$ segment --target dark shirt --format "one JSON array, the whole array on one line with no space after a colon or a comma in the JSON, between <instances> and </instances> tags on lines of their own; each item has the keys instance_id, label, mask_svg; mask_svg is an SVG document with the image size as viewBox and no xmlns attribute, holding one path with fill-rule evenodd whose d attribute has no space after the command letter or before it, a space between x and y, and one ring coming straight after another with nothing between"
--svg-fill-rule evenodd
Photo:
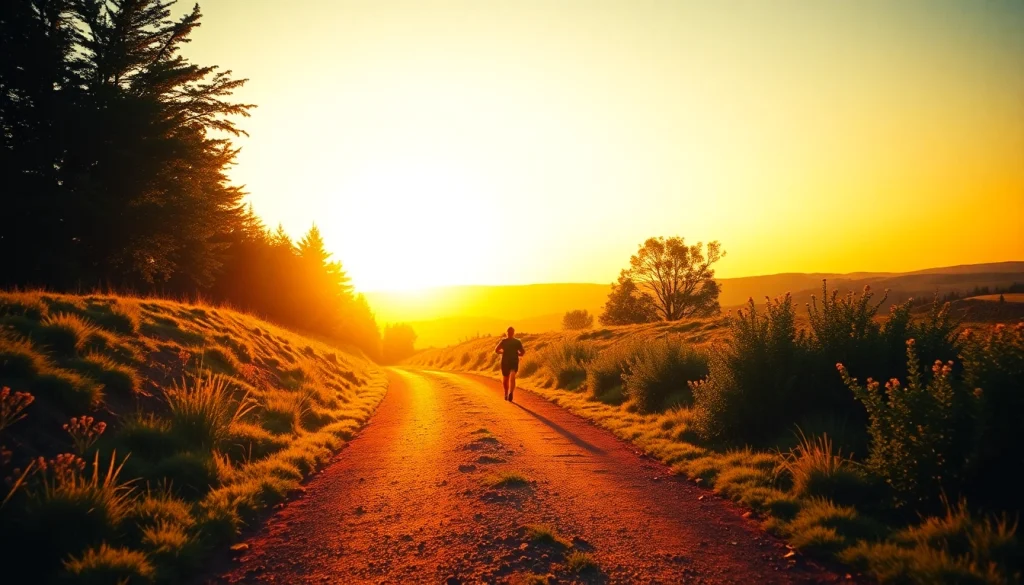
<instances>
[{"instance_id":1,"label":"dark shirt","mask_svg":"<svg viewBox=\"0 0 1024 585\"><path fill-rule=\"evenodd\" d=\"M519 353L517 352L524 350L522 342L517 338L508 338L506 337L500 341L498 345L503 351L501 360L503 365L518 365L519 359Z\"/></svg>"}]
</instances>

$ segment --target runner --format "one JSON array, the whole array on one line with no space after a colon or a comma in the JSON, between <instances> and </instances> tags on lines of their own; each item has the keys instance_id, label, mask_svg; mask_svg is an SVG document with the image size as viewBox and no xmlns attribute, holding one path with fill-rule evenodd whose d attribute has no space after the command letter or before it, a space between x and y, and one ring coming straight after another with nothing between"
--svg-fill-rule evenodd
<instances>
[{"instance_id":1,"label":"runner","mask_svg":"<svg viewBox=\"0 0 1024 585\"><path fill-rule=\"evenodd\" d=\"M500 340L495 349L495 353L502 354L501 365L501 370L503 378L503 386L505 393L505 400L512 402L516 383L516 378L519 362L519 358L525 354L525 350L521 341L514 337L515 329L510 326L507 330L507 336Z\"/></svg>"}]
</instances>

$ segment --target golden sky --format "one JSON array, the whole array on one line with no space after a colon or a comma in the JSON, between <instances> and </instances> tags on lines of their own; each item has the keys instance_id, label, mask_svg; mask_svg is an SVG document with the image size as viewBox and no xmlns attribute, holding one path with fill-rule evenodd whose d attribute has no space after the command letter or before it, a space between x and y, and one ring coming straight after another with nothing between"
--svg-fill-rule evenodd
<instances>
[{"instance_id":1,"label":"golden sky","mask_svg":"<svg viewBox=\"0 0 1024 585\"><path fill-rule=\"evenodd\" d=\"M187 53L200 64L217 64L251 80L237 97L260 106L240 125L249 133L231 177L246 187L255 210L271 227L279 223L297 237L314 222L361 290L398 289L464 283L611 282L642 240L653 235L681 235L692 241L719 239L729 254L718 269L721 278L793 271L892 271L1024 258L1024 6L1020 0L785 1L424 1L204 0L204 21Z\"/></svg>"}]
</instances>

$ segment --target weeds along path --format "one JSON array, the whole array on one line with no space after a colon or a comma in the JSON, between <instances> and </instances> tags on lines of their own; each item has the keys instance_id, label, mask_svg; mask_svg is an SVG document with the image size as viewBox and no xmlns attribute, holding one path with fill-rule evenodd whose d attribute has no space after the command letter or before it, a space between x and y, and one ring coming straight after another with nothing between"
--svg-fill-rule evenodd
<instances>
[{"instance_id":1,"label":"weeds along path","mask_svg":"<svg viewBox=\"0 0 1024 585\"><path fill-rule=\"evenodd\" d=\"M550 403L520 389L513 405L503 400L500 384L480 377L440 372L392 369L389 392L364 431L344 449L335 462L309 483L303 497L282 508L246 545L228 573L207 580L211 583L517 583L531 575L547 576L557 583L840 583L843 578L815 565L794 566L782 557L788 550L727 502L668 474L666 466L635 454L627 444Z\"/></svg>"}]
</instances>

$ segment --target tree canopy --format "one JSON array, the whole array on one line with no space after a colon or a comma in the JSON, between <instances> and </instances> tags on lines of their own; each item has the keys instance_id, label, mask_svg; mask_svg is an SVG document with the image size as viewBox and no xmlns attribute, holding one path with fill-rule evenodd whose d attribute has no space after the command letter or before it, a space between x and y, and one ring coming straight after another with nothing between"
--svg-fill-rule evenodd
<instances>
[{"instance_id":1,"label":"tree canopy","mask_svg":"<svg viewBox=\"0 0 1024 585\"><path fill-rule=\"evenodd\" d=\"M245 82L216 66L193 63L180 52L203 19L198 4L179 18L171 17L172 0L9 0L0 11L0 184L5 191L0 226L0 285L76 291L93 289L214 298L274 319L284 324L345 341L358 340L370 353L379 353L379 334L365 301L354 297L341 263L332 260L315 225L296 247L281 227L272 234L243 202L244 192L226 176L239 151L231 141L245 132L235 124L256 106L232 99Z\"/></svg>"},{"instance_id":2,"label":"tree canopy","mask_svg":"<svg viewBox=\"0 0 1024 585\"><path fill-rule=\"evenodd\" d=\"M724 255L719 242L713 241L707 245L706 252L703 243L687 245L682 237L659 237L646 240L631 258L629 268L623 270L617 284L612 284L612 291L601 318L602 324L611 325L646 322L658 319L669 321L713 315L720 311L719 300L720 287L715 280L713 267Z\"/></svg>"},{"instance_id":3,"label":"tree canopy","mask_svg":"<svg viewBox=\"0 0 1024 585\"><path fill-rule=\"evenodd\" d=\"M593 326L594 318L587 310L583 309L567 311L563 317L562 324L563 329L568 330L579 330L588 329Z\"/></svg>"}]
</instances>

